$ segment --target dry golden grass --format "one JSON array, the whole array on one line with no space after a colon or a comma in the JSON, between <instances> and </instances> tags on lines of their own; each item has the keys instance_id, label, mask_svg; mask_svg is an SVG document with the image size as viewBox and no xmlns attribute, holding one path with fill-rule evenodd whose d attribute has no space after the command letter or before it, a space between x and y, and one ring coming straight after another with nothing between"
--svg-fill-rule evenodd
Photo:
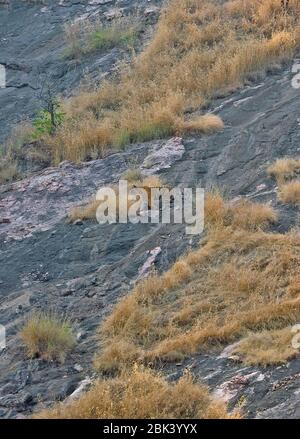
<instances>
[{"instance_id":1,"label":"dry golden grass","mask_svg":"<svg viewBox=\"0 0 300 439\"><path fill-rule=\"evenodd\" d=\"M219 194L215 193L206 196L206 208L210 213L205 217L209 222L207 236L200 249L187 254L165 273L151 276L139 283L132 292L121 300L100 327L100 352L95 358L95 367L99 370L121 370L138 360L142 362L152 362L159 359L172 360L234 340L252 330L272 329L296 322L300 312L300 302L294 288L300 260L300 236L295 232L284 235L264 232L262 228L276 219L276 213L268 206L242 201L232 205L223 201Z\"/></svg>"},{"instance_id":2,"label":"dry golden grass","mask_svg":"<svg viewBox=\"0 0 300 439\"><path fill-rule=\"evenodd\" d=\"M77 220L85 221L86 220L96 220L96 213L97 209L99 206L100 202L96 199L92 199L84 205L79 207L74 208L68 213L67 220L68 223L72 223L76 221Z\"/></svg>"},{"instance_id":3,"label":"dry golden grass","mask_svg":"<svg viewBox=\"0 0 300 439\"><path fill-rule=\"evenodd\" d=\"M250 335L239 343L234 352L239 356L246 365L260 365L265 366L284 363L298 355L300 353L292 347L292 339L293 335L290 327L271 331L263 331L259 333Z\"/></svg>"},{"instance_id":4,"label":"dry golden grass","mask_svg":"<svg viewBox=\"0 0 300 439\"><path fill-rule=\"evenodd\" d=\"M224 123L220 117L212 114L207 114L196 118L182 122L178 120L177 132L186 133L194 133L211 134L220 130L224 128Z\"/></svg>"},{"instance_id":5,"label":"dry golden grass","mask_svg":"<svg viewBox=\"0 0 300 439\"><path fill-rule=\"evenodd\" d=\"M28 319L19 334L25 344L29 357L33 357L37 356L49 361L58 361L63 362L67 355L74 345L75 341L69 321L65 319L62 319L52 313L36 313Z\"/></svg>"},{"instance_id":6,"label":"dry golden grass","mask_svg":"<svg viewBox=\"0 0 300 439\"><path fill-rule=\"evenodd\" d=\"M280 188L278 195L279 200L284 203L291 203L298 204L300 201L300 180L296 180L282 185Z\"/></svg>"},{"instance_id":7,"label":"dry golden grass","mask_svg":"<svg viewBox=\"0 0 300 439\"><path fill-rule=\"evenodd\" d=\"M193 383L191 377L187 374L176 383L168 383L159 375L148 369L134 367L132 371L122 373L119 377L108 380L100 380L84 395L79 400L67 405L59 405L50 410L46 410L36 415L35 418L44 419L201 419L240 418L239 412L229 415L223 403L215 401L209 394L205 386Z\"/></svg>"},{"instance_id":8,"label":"dry golden grass","mask_svg":"<svg viewBox=\"0 0 300 439\"><path fill-rule=\"evenodd\" d=\"M148 140L176 133L195 131L206 133L222 128L222 123L211 115L201 119L186 120L187 111L200 110L217 92L240 85L250 73L263 69L274 62L278 62L292 55L300 40L299 23L300 3L296 0L291 0L288 15L283 11L278 0L254 1L236 0L221 2L217 0L170 0L161 15L154 37L141 54L134 59L131 66L124 68L117 79L104 82L100 88L90 92L84 91L65 103L66 120L64 125L49 142L55 162L65 159L79 161L88 156L96 149L100 155L110 148L121 147L134 142Z\"/></svg>"},{"instance_id":9,"label":"dry golden grass","mask_svg":"<svg viewBox=\"0 0 300 439\"><path fill-rule=\"evenodd\" d=\"M274 177L279 185L283 184L287 180L289 180L295 177L300 171L300 159L286 158L281 159L277 159L275 163L268 167L267 171L270 176Z\"/></svg>"},{"instance_id":10,"label":"dry golden grass","mask_svg":"<svg viewBox=\"0 0 300 439\"><path fill-rule=\"evenodd\" d=\"M235 228L240 228L248 230L256 230L259 228L263 228L269 224L277 221L277 213L272 207L266 204L254 203L244 199L237 200L235 203L226 202L220 193L216 190L211 192L207 192L205 196L205 220L207 227L226 226L231 225Z\"/></svg>"},{"instance_id":11,"label":"dry golden grass","mask_svg":"<svg viewBox=\"0 0 300 439\"><path fill-rule=\"evenodd\" d=\"M232 224L234 228L241 228L250 230L254 230L258 228L264 228L269 224L277 221L277 214L271 206L266 204L253 203L247 200L241 200L232 207L233 217Z\"/></svg>"}]
</instances>

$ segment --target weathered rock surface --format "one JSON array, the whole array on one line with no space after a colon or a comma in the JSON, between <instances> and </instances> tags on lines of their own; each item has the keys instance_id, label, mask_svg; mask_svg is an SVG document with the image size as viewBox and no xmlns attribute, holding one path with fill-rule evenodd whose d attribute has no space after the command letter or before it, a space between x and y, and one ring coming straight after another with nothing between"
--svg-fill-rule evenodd
<instances>
[{"instance_id":1,"label":"weathered rock surface","mask_svg":"<svg viewBox=\"0 0 300 439\"><path fill-rule=\"evenodd\" d=\"M185 225L133 224L100 225L92 221L66 225L64 218L69 209L95 193L100 186L116 182L122 173L132 164L152 173L157 172L171 187L219 186L233 197L243 196L272 203L280 211L279 222L274 228L283 232L298 223L298 209L276 203L276 184L266 176L266 167L277 157L298 155L300 147L299 109L300 91L291 88L290 65L225 98L216 99L210 110L221 116L226 126L223 132L207 137L191 137L175 141L169 139L137 145L102 159L76 166L66 162L55 168L46 169L22 181L0 187L0 322L7 328L7 348L0 353L0 417L20 417L51 403L70 397L93 377L92 358L97 346L96 328L117 300L127 292L138 277L147 274L152 267L163 271L184 251L196 245L201 237L185 235ZM176 380L187 367L200 380L208 383L214 393L229 402L230 408L241 404L247 416L254 418L298 418L300 409L299 387L300 383L300 360L296 359L283 366L269 368L245 367L227 357L230 349L224 353L195 355L179 364L166 364L161 366L168 379ZM39 359L27 360L17 333L26 316L35 309L54 309L71 317L77 336L77 345L63 365L47 363ZM40 26L62 22L57 12L83 11L83 2L75 1L56 6ZM108 8L131 2L91 1L90 6ZM66 87L63 74L58 80L63 90L77 83L77 76ZM50 46L40 47L41 56L49 55ZM29 98L31 87L23 87L25 101ZM13 123L12 112L7 124ZM55 65L56 61L49 59L49 65ZM11 103L17 95L11 95Z\"/></svg>"}]
</instances>

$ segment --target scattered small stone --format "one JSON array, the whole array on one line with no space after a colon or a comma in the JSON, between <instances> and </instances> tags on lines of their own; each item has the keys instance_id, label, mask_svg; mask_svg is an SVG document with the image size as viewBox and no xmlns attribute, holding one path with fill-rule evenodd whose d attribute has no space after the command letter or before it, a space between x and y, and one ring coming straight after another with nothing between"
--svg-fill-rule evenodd
<instances>
[{"instance_id":1,"label":"scattered small stone","mask_svg":"<svg viewBox=\"0 0 300 439\"><path fill-rule=\"evenodd\" d=\"M237 375L233 377L230 380L226 381L219 386L217 388L214 392L214 396L224 401L224 402L228 402L231 399L237 394L240 389L249 384L249 376Z\"/></svg>"},{"instance_id":2,"label":"scattered small stone","mask_svg":"<svg viewBox=\"0 0 300 439\"><path fill-rule=\"evenodd\" d=\"M34 281L45 282L49 281L49 279L50 277L48 272L44 272L40 270L36 270L28 274L29 277Z\"/></svg>"},{"instance_id":3,"label":"scattered small stone","mask_svg":"<svg viewBox=\"0 0 300 439\"><path fill-rule=\"evenodd\" d=\"M300 379L300 373L296 373L298 374L293 375L283 379L283 380L275 382L273 385L272 390L274 391L286 386L287 385L291 382L296 380L299 379Z\"/></svg>"},{"instance_id":4,"label":"scattered small stone","mask_svg":"<svg viewBox=\"0 0 300 439\"><path fill-rule=\"evenodd\" d=\"M76 340L78 341L82 340L85 336L85 332L83 331L79 331L76 336Z\"/></svg>"},{"instance_id":5,"label":"scattered small stone","mask_svg":"<svg viewBox=\"0 0 300 439\"><path fill-rule=\"evenodd\" d=\"M152 6L147 8L144 10L144 12L145 17L150 17L157 16L158 12L159 12L159 8L156 6Z\"/></svg>"},{"instance_id":6,"label":"scattered small stone","mask_svg":"<svg viewBox=\"0 0 300 439\"><path fill-rule=\"evenodd\" d=\"M64 289L66 290L62 290L60 293L61 297L67 297L73 294L76 291L73 289Z\"/></svg>"},{"instance_id":7,"label":"scattered small stone","mask_svg":"<svg viewBox=\"0 0 300 439\"><path fill-rule=\"evenodd\" d=\"M106 12L104 13L105 19L109 21L113 20L117 18L121 18L123 15L123 13L121 9L113 9Z\"/></svg>"},{"instance_id":8,"label":"scattered small stone","mask_svg":"<svg viewBox=\"0 0 300 439\"><path fill-rule=\"evenodd\" d=\"M93 298L96 294L96 291L92 290L90 290L84 295L89 298Z\"/></svg>"},{"instance_id":9,"label":"scattered small stone","mask_svg":"<svg viewBox=\"0 0 300 439\"><path fill-rule=\"evenodd\" d=\"M23 310L23 306L20 304L19 304L16 309L16 314L20 314Z\"/></svg>"},{"instance_id":10,"label":"scattered small stone","mask_svg":"<svg viewBox=\"0 0 300 439\"><path fill-rule=\"evenodd\" d=\"M92 285L98 284L97 283L97 277L94 277L90 280L91 284Z\"/></svg>"},{"instance_id":11,"label":"scattered small stone","mask_svg":"<svg viewBox=\"0 0 300 439\"><path fill-rule=\"evenodd\" d=\"M76 225L82 225L83 224L83 220L81 219L77 219L71 224Z\"/></svg>"},{"instance_id":12,"label":"scattered small stone","mask_svg":"<svg viewBox=\"0 0 300 439\"><path fill-rule=\"evenodd\" d=\"M161 252L161 247L157 246L159 247L156 247L150 251L150 255L147 259L145 263L143 265L139 270L138 280L139 279L145 277L147 275L157 259L158 256Z\"/></svg>"},{"instance_id":13,"label":"scattered small stone","mask_svg":"<svg viewBox=\"0 0 300 439\"><path fill-rule=\"evenodd\" d=\"M231 359L229 360L239 363L237 362L242 362L241 358L237 355L232 355L227 358L229 359Z\"/></svg>"},{"instance_id":14,"label":"scattered small stone","mask_svg":"<svg viewBox=\"0 0 300 439\"><path fill-rule=\"evenodd\" d=\"M257 191L260 191L266 189L267 185L266 187L266 184L263 183L263 184L258 185L256 188Z\"/></svg>"},{"instance_id":15,"label":"scattered small stone","mask_svg":"<svg viewBox=\"0 0 300 439\"><path fill-rule=\"evenodd\" d=\"M257 382L260 382L264 380L265 379L265 375L262 373L260 373L258 377L256 379Z\"/></svg>"},{"instance_id":16,"label":"scattered small stone","mask_svg":"<svg viewBox=\"0 0 300 439\"><path fill-rule=\"evenodd\" d=\"M74 366L74 370L78 372L82 372L83 371L83 367L79 364L75 364Z\"/></svg>"}]
</instances>

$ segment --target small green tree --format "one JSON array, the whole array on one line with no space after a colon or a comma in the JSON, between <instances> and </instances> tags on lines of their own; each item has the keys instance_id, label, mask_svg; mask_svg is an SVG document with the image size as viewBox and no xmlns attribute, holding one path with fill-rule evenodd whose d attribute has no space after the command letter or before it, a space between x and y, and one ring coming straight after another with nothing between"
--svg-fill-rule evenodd
<instances>
[{"instance_id":1,"label":"small green tree","mask_svg":"<svg viewBox=\"0 0 300 439\"><path fill-rule=\"evenodd\" d=\"M33 125L35 129L33 136L34 139L37 139L45 135L53 135L58 127L61 126L64 120L64 114L61 110L61 106L59 100L55 97L55 92L49 81L46 78L43 84L39 95L39 99L42 103L42 108L37 114L33 121Z\"/></svg>"},{"instance_id":2,"label":"small green tree","mask_svg":"<svg viewBox=\"0 0 300 439\"><path fill-rule=\"evenodd\" d=\"M45 135L52 135L58 127L62 125L64 118L64 113L60 110L60 106L59 102L56 102L51 109L51 110L44 108L38 112L34 120L33 121L33 125L35 129L33 136L36 139L41 137Z\"/></svg>"}]
</instances>

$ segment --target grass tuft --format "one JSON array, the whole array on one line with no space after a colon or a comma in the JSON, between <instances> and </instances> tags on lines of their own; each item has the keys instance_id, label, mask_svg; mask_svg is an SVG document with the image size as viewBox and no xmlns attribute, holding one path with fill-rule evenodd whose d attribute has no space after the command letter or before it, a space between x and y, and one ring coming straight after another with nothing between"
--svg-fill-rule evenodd
<instances>
[{"instance_id":1,"label":"grass tuft","mask_svg":"<svg viewBox=\"0 0 300 439\"><path fill-rule=\"evenodd\" d=\"M242 199L232 203L226 202L218 190L205 193L205 221L208 228L220 226L227 226L231 225L235 228L250 230L264 229L268 225L277 221L277 213L270 205L259 203L254 203L248 200Z\"/></svg>"},{"instance_id":2,"label":"grass tuft","mask_svg":"<svg viewBox=\"0 0 300 439\"><path fill-rule=\"evenodd\" d=\"M224 128L224 123L220 117L212 114L207 114L184 122L180 125L178 131L180 132L189 133L212 134Z\"/></svg>"},{"instance_id":3,"label":"grass tuft","mask_svg":"<svg viewBox=\"0 0 300 439\"><path fill-rule=\"evenodd\" d=\"M267 171L270 176L276 178L277 182L279 185L283 184L287 180L289 180L295 177L300 171L300 159L286 158L281 159L277 159L275 163L268 167Z\"/></svg>"},{"instance_id":4,"label":"grass tuft","mask_svg":"<svg viewBox=\"0 0 300 439\"><path fill-rule=\"evenodd\" d=\"M204 386L194 383L190 375L186 374L176 383L168 383L158 374L148 369L134 367L133 370L124 372L117 378L97 381L91 390L84 395L79 400L67 405L60 404L52 409L41 412L34 418L47 419L172 419L187 419L240 418L239 412L229 415L224 404L213 399Z\"/></svg>"},{"instance_id":5,"label":"grass tuft","mask_svg":"<svg viewBox=\"0 0 300 439\"><path fill-rule=\"evenodd\" d=\"M293 335L290 327L271 331L263 331L259 333L250 335L240 342L234 352L239 356L246 365L258 365L265 366L282 364L295 357L298 355L298 351L292 347L292 339Z\"/></svg>"},{"instance_id":6,"label":"grass tuft","mask_svg":"<svg viewBox=\"0 0 300 439\"><path fill-rule=\"evenodd\" d=\"M99 206L99 201L93 198L94 199L92 199L82 206L76 207L74 208L68 213L67 220L68 223L72 223L78 220L84 221L89 220L96 220L96 213L97 209Z\"/></svg>"},{"instance_id":7,"label":"grass tuft","mask_svg":"<svg viewBox=\"0 0 300 439\"><path fill-rule=\"evenodd\" d=\"M279 200L283 203L289 203L298 204L300 201L300 180L296 180L285 184L281 186L278 195Z\"/></svg>"},{"instance_id":8,"label":"grass tuft","mask_svg":"<svg viewBox=\"0 0 300 439\"><path fill-rule=\"evenodd\" d=\"M113 47L120 46L124 47L133 46L137 36L136 32L134 28L122 29L118 29L114 26L110 26L93 32L89 35L89 46L90 50L108 49Z\"/></svg>"},{"instance_id":9,"label":"grass tuft","mask_svg":"<svg viewBox=\"0 0 300 439\"><path fill-rule=\"evenodd\" d=\"M64 362L66 356L75 344L75 339L73 335L71 326L69 320L63 319L52 313L36 313L28 319L19 334L25 345L29 357L40 357L48 361L57 361Z\"/></svg>"},{"instance_id":10,"label":"grass tuft","mask_svg":"<svg viewBox=\"0 0 300 439\"><path fill-rule=\"evenodd\" d=\"M103 25L99 20L89 20L73 21L66 24L64 28L64 33L67 46L64 53L64 57L71 59L77 59L88 53L101 50L105 50L117 47L127 48L133 46L138 36L138 26L134 17L130 17L128 18L122 18L115 20L110 24Z\"/></svg>"}]
</instances>

